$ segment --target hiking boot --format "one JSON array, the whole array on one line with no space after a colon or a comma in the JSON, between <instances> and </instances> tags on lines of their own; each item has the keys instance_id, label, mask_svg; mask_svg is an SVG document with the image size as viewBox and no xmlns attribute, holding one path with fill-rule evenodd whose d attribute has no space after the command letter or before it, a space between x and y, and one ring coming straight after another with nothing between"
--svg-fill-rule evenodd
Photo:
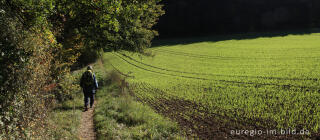
<instances>
[{"instance_id":1,"label":"hiking boot","mask_svg":"<svg viewBox=\"0 0 320 140\"><path fill-rule=\"evenodd\" d=\"M83 111L84 112L88 111L88 108L86 106Z\"/></svg>"}]
</instances>

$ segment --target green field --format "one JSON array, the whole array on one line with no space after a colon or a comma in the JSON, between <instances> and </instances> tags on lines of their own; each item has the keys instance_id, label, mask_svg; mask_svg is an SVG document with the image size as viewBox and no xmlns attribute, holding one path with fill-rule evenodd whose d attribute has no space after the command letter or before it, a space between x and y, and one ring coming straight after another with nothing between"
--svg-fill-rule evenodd
<instances>
[{"instance_id":1,"label":"green field","mask_svg":"<svg viewBox=\"0 0 320 140\"><path fill-rule=\"evenodd\" d=\"M242 122L252 126L264 128L286 128L307 129L313 132L319 132L320 124L320 41L320 33L315 33L304 35L291 35L275 37L263 37L251 39L233 40L226 40L216 41L213 36L211 42L209 37L206 41L168 45L162 45L147 49L155 56L142 56L138 54L126 52L110 52L104 54L104 59L109 61L117 70L124 74L131 75L126 78L130 86L136 97L148 103L156 103L164 100L177 100L190 101L195 104L201 105L203 107L194 110L195 114L203 115L201 110L205 110L209 114L214 114Z\"/></svg>"}]
</instances>

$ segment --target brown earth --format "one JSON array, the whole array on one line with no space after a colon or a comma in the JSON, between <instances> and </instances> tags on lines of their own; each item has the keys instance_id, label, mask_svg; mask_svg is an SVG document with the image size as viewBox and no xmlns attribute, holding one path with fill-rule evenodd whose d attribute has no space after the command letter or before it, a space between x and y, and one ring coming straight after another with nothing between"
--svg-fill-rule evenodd
<instances>
[{"instance_id":1,"label":"brown earth","mask_svg":"<svg viewBox=\"0 0 320 140\"><path fill-rule=\"evenodd\" d=\"M78 132L80 133L78 135L80 140L95 140L96 138L96 133L94 128L93 117L95 104L93 107L88 109L88 111L83 112L82 115L80 127Z\"/></svg>"},{"instance_id":2,"label":"brown earth","mask_svg":"<svg viewBox=\"0 0 320 140\"><path fill-rule=\"evenodd\" d=\"M217 114L211 113L203 106L190 101L179 99L167 99L161 98L154 101L140 99L136 97L137 100L146 103L151 106L154 110L163 115L177 122L180 127L190 139L208 139L212 140L235 139L242 139L246 140L257 139L270 139L274 140L277 139L284 140L307 139L311 139L318 140L320 137L319 133L315 134L312 134L312 136L290 135L271 135L265 134L260 135L256 133L256 135L252 136L243 134L241 135L231 135L231 130L257 130L261 130L265 133L269 130L274 130L272 129L256 125L254 124L258 121L263 124L273 123L275 122L270 121L254 120L244 121L245 119L241 120L237 120L229 117ZM133 93L130 94L134 95Z\"/></svg>"}]
</instances>

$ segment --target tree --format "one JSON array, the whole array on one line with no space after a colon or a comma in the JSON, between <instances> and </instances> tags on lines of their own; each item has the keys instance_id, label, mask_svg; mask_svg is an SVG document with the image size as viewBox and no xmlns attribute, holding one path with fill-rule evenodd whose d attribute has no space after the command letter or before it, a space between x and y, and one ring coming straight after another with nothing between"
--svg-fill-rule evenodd
<instances>
[{"instance_id":1,"label":"tree","mask_svg":"<svg viewBox=\"0 0 320 140\"><path fill-rule=\"evenodd\" d=\"M137 52L143 52L143 50L151 45L151 41L157 33L156 31L152 30L152 26L155 25L158 19L164 12L162 9L162 5L159 5L160 0L107 0L97 1L77 0L73 1L61 0L57 0L56 3L55 13L50 18L54 26L57 29L61 28L62 32L57 37L58 41L63 44L64 47L73 48L79 44L83 47L74 49L80 51L82 56L80 61L88 60L88 58L95 58L96 52L102 49L105 50L127 50Z\"/></svg>"},{"instance_id":2,"label":"tree","mask_svg":"<svg viewBox=\"0 0 320 140\"><path fill-rule=\"evenodd\" d=\"M85 61L90 57L94 58L101 49L108 50L126 50L138 52L142 52L146 47L150 46L152 38L156 35L156 31L152 30L152 27L163 12L158 4L159 0L62 0L0 0L0 93L0 138L5 137L10 139L15 137L19 139L41 139L46 138L45 127L45 118L47 115L53 95L63 96L75 88L70 80L66 80L65 76L69 78L70 68L81 54Z\"/></svg>"}]
</instances>

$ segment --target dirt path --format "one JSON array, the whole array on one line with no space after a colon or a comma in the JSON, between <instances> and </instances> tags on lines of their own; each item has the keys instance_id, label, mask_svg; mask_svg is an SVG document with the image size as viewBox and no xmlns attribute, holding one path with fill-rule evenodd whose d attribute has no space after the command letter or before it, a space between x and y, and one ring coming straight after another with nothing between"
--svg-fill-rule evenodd
<instances>
[{"instance_id":1,"label":"dirt path","mask_svg":"<svg viewBox=\"0 0 320 140\"><path fill-rule=\"evenodd\" d=\"M81 124L80 123L79 136L80 140L94 140L96 139L96 135L94 127L93 118L94 109L95 105L94 104L93 108L89 108L88 111L82 113Z\"/></svg>"}]
</instances>

